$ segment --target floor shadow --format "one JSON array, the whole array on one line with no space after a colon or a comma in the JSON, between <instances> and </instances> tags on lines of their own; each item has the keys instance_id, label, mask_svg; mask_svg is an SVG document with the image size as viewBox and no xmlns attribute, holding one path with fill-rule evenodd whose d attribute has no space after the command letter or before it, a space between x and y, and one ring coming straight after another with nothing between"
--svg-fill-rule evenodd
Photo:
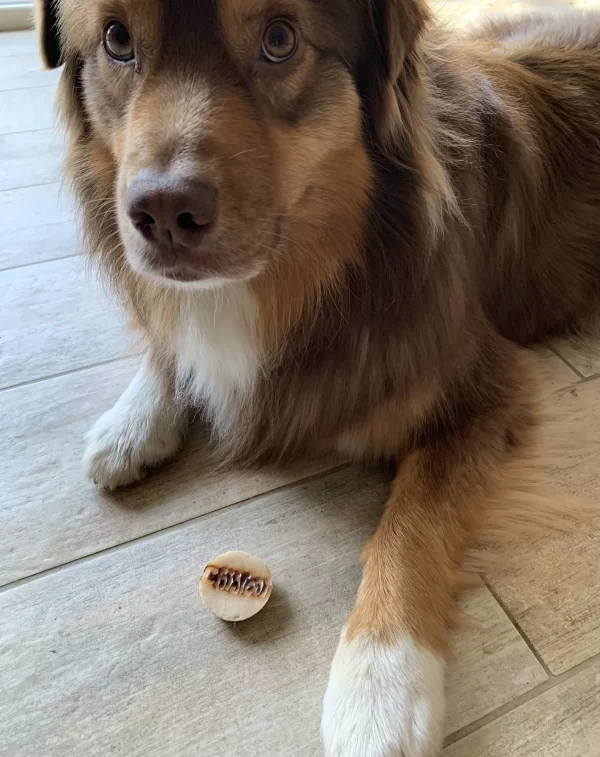
<instances>
[{"instance_id":1,"label":"floor shadow","mask_svg":"<svg viewBox=\"0 0 600 757\"><path fill-rule=\"evenodd\" d=\"M228 632L247 644L252 644L268 642L274 638L278 638L285 634L291 623L293 611L292 606L284 589L275 585L270 599L266 606L256 615L242 622L236 623L228 623Z\"/></svg>"}]
</instances>

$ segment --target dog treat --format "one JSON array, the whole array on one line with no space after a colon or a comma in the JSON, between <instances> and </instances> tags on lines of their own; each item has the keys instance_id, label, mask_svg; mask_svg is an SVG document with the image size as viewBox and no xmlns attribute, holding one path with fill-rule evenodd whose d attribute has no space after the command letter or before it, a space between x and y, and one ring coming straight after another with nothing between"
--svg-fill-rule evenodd
<instances>
[{"instance_id":1,"label":"dog treat","mask_svg":"<svg viewBox=\"0 0 600 757\"><path fill-rule=\"evenodd\" d=\"M239 621L247 619L259 612L267 602L271 594L272 588L271 573L263 561L245 552L231 551L218 556L209 562L204 571L200 583L200 594L206 608L224 621Z\"/></svg>"}]
</instances>

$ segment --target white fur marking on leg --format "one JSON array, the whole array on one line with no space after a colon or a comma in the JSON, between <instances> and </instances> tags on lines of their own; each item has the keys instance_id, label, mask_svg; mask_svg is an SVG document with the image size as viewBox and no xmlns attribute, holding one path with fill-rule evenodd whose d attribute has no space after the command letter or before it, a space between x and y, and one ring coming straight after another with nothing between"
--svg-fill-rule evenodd
<instances>
[{"instance_id":1,"label":"white fur marking on leg","mask_svg":"<svg viewBox=\"0 0 600 757\"><path fill-rule=\"evenodd\" d=\"M165 377L156 374L146 360L116 404L99 418L89 432L83 462L87 476L103 488L112 490L131 483L143 477L146 468L155 466L173 456L180 446L186 424L185 414L177 404Z\"/></svg>"},{"instance_id":2,"label":"white fur marking on leg","mask_svg":"<svg viewBox=\"0 0 600 757\"><path fill-rule=\"evenodd\" d=\"M421 646L409 635L401 636L394 645L386 645L365 634L347 642L344 631L334 658L324 702L322 729L326 757L438 757L442 745L445 704L444 683L445 659Z\"/></svg>"}]
</instances>

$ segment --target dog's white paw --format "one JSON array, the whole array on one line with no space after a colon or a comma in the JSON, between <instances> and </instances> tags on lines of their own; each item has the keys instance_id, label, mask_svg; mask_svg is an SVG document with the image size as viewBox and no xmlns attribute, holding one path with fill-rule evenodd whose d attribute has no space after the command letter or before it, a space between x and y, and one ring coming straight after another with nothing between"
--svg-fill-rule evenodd
<instances>
[{"instance_id":1,"label":"dog's white paw","mask_svg":"<svg viewBox=\"0 0 600 757\"><path fill-rule=\"evenodd\" d=\"M386 645L365 634L347 642L344 632L335 655L324 701L322 728L326 757L438 757L442 747L445 704L444 682L445 666L444 659L421 646L408 635L402 637L393 645Z\"/></svg>"},{"instance_id":2,"label":"dog's white paw","mask_svg":"<svg viewBox=\"0 0 600 757\"><path fill-rule=\"evenodd\" d=\"M101 416L87 435L87 443L83 460L84 469L88 477L101 487L111 490L130 484L142 478L147 469L154 467L173 456L180 446L182 436L180 425L172 423L172 418L155 417L143 420L140 416L123 414L117 404L113 408Z\"/></svg>"},{"instance_id":3,"label":"dog's white paw","mask_svg":"<svg viewBox=\"0 0 600 757\"><path fill-rule=\"evenodd\" d=\"M87 435L83 463L86 475L101 487L111 490L130 484L142 478L147 469L154 467L172 457L180 447L186 423L185 416L176 405L172 395L166 391L159 378L150 373L146 367L142 367L127 389L115 405L98 419Z\"/></svg>"}]
</instances>

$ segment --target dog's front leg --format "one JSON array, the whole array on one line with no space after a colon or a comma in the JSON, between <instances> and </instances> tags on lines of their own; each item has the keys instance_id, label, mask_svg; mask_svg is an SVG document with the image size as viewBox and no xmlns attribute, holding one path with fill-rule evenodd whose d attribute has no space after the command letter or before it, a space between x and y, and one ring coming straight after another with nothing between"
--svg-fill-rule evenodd
<instances>
[{"instance_id":1,"label":"dog's front leg","mask_svg":"<svg viewBox=\"0 0 600 757\"><path fill-rule=\"evenodd\" d=\"M87 444L83 460L86 474L100 486L110 490L129 484L142 478L148 468L154 467L172 457L180 447L187 425L187 412L176 400L171 378L166 370L148 354L128 387L113 407L102 415L93 426L87 436Z\"/></svg>"},{"instance_id":2,"label":"dog's front leg","mask_svg":"<svg viewBox=\"0 0 600 757\"><path fill-rule=\"evenodd\" d=\"M363 552L364 571L356 605L345 626L334 659L324 702L322 728L326 757L438 757L443 741L445 704L444 677L449 645L449 634L460 584L461 564L465 550L469 546L486 498L498 484L505 459L510 453L503 430L507 428L503 415L488 422L477 418L470 431L442 439L410 454L400 467L382 521Z\"/></svg>"}]
</instances>

